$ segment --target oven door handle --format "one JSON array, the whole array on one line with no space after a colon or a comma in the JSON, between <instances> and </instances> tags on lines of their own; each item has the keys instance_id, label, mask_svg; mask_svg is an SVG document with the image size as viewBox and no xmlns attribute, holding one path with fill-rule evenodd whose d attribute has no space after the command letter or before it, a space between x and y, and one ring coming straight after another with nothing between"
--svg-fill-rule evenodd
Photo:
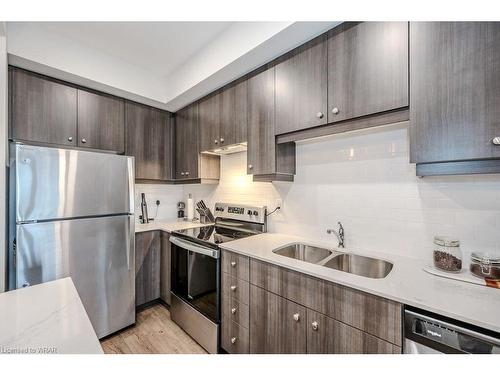
<instances>
[{"instance_id":1,"label":"oven door handle","mask_svg":"<svg viewBox=\"0 0 500 375\"><path fill-rule=\"evenodd\" d=\"M219 253L217 250L201 246L189 241L178 238L179 237L170 236L169 241L173 244L184 249L197 253L209 256L216 259L219 257Z\"/></svg>"}]
</instances>

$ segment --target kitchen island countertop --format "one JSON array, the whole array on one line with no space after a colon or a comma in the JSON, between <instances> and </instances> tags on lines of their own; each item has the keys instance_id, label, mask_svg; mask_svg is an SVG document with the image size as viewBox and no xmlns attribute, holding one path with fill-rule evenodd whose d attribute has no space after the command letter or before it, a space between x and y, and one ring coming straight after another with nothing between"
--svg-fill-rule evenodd
<instances>
[{"instance_id":1,"label":"kitchen island countertop","mask_svg":"<svg viewBox=\"0 0 500 375\"><path fill-rule=\"evenodd\" d=\"M102 348L71 278L67 277L53 281L7 292L0 294L0 347L0 353L51 354L103 354Z\"/></svg>"}]
</instances>

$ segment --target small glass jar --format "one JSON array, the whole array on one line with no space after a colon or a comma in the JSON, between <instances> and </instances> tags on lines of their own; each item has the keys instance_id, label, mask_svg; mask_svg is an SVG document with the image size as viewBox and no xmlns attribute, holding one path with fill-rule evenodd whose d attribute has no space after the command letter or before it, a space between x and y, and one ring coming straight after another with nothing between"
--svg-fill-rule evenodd
<instances>
[{"instance_id":1,"label":"small glass jar","mask_svg":"<svg viewBox=\"0 0 500 375\"><path fill-rule=\"evenodd\" d=\"M471 257L470 270L473 275L486 279L496 280L500 280L500 254L496 254L477 252L472 252Z\"/></svg>"},{"instance_id":2,"label":"small glass jar","mask_svg":"<svg viewBox=\"0 0 500 375\"><path fill-rule=\"evenodd\" d=\"M460 248L460 244L459 240L453 238L441 236L434 236L434 242L435 246L434 247L433 256L434 266L439 269L449 272L460 272L462 268L462 253Z\"/></svg>"}]
</instances>

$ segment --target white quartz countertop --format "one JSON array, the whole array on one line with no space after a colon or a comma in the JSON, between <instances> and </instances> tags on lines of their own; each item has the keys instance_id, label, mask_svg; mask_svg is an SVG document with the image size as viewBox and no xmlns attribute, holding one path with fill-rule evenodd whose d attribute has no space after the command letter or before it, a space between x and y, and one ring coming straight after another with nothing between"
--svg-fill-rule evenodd
<instances>
[{"instance_id":1,"label":"white quartz countertop","mask_svg":"<svg viewBox=\"0 0 500 375\"><path fill-rule=\"evenodd\" d=\"M159 221L154 221L146 224L136 223L135 228L135 233L139 233L148 231L161 230L169 233L173 231L178 230L194 228L201 227L209 224L203 224L199 222L194 222L174 220L157 220Z\"/></svg>"},{"instance_id":2,"label":"white quartz countertop","mask_svg":"<svg viewBox=\"0 0 500 375\"><path fill-rule=\"evenodd\" d=\"M71 278L65 278L0 294L0 353L16 353L39 354L46 353L63 354L102 354L103 351Z\"/></svg>"},{"instance_id":3,"label":"white quartz countertop","mask_svg":"<svg viewBox=\"0 0 500 375\"><path fill-rule=\"evenodd\" d=\"M332 244L295 236L269 233L265 233L221 244L221 248L262 260L313 276L429 311L495 331L500 333L500 289L477 285L449 279L429 274L422 269L427 263L415 259L382 253L368 252L355 252L361 255L366 255L390 261L394 265L392 270L386 278L380 279L371 279L278 255L272 252L275 249L296 242L302 242L339 251ZM340 250L344 252L349 252L348 248Z\"/></svg>"}]
</instances>

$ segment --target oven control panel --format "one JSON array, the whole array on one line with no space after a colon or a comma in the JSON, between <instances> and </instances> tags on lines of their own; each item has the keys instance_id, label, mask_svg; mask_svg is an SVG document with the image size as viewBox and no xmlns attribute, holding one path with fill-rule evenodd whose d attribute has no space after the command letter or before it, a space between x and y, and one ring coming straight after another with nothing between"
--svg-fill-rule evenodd
<instances>
[{"instance_id":1,"label":"oven control panel","mask_svg":"<svg viewBox=\"0 0 500 375\"><path fill-rule=\"evenodd\" d=\"M267 211L265 206L253 206L240 204L224 203L219 202L215 204L215 217L226 218L258 223L265 223Z\"/></svg>"}]
</instances>

